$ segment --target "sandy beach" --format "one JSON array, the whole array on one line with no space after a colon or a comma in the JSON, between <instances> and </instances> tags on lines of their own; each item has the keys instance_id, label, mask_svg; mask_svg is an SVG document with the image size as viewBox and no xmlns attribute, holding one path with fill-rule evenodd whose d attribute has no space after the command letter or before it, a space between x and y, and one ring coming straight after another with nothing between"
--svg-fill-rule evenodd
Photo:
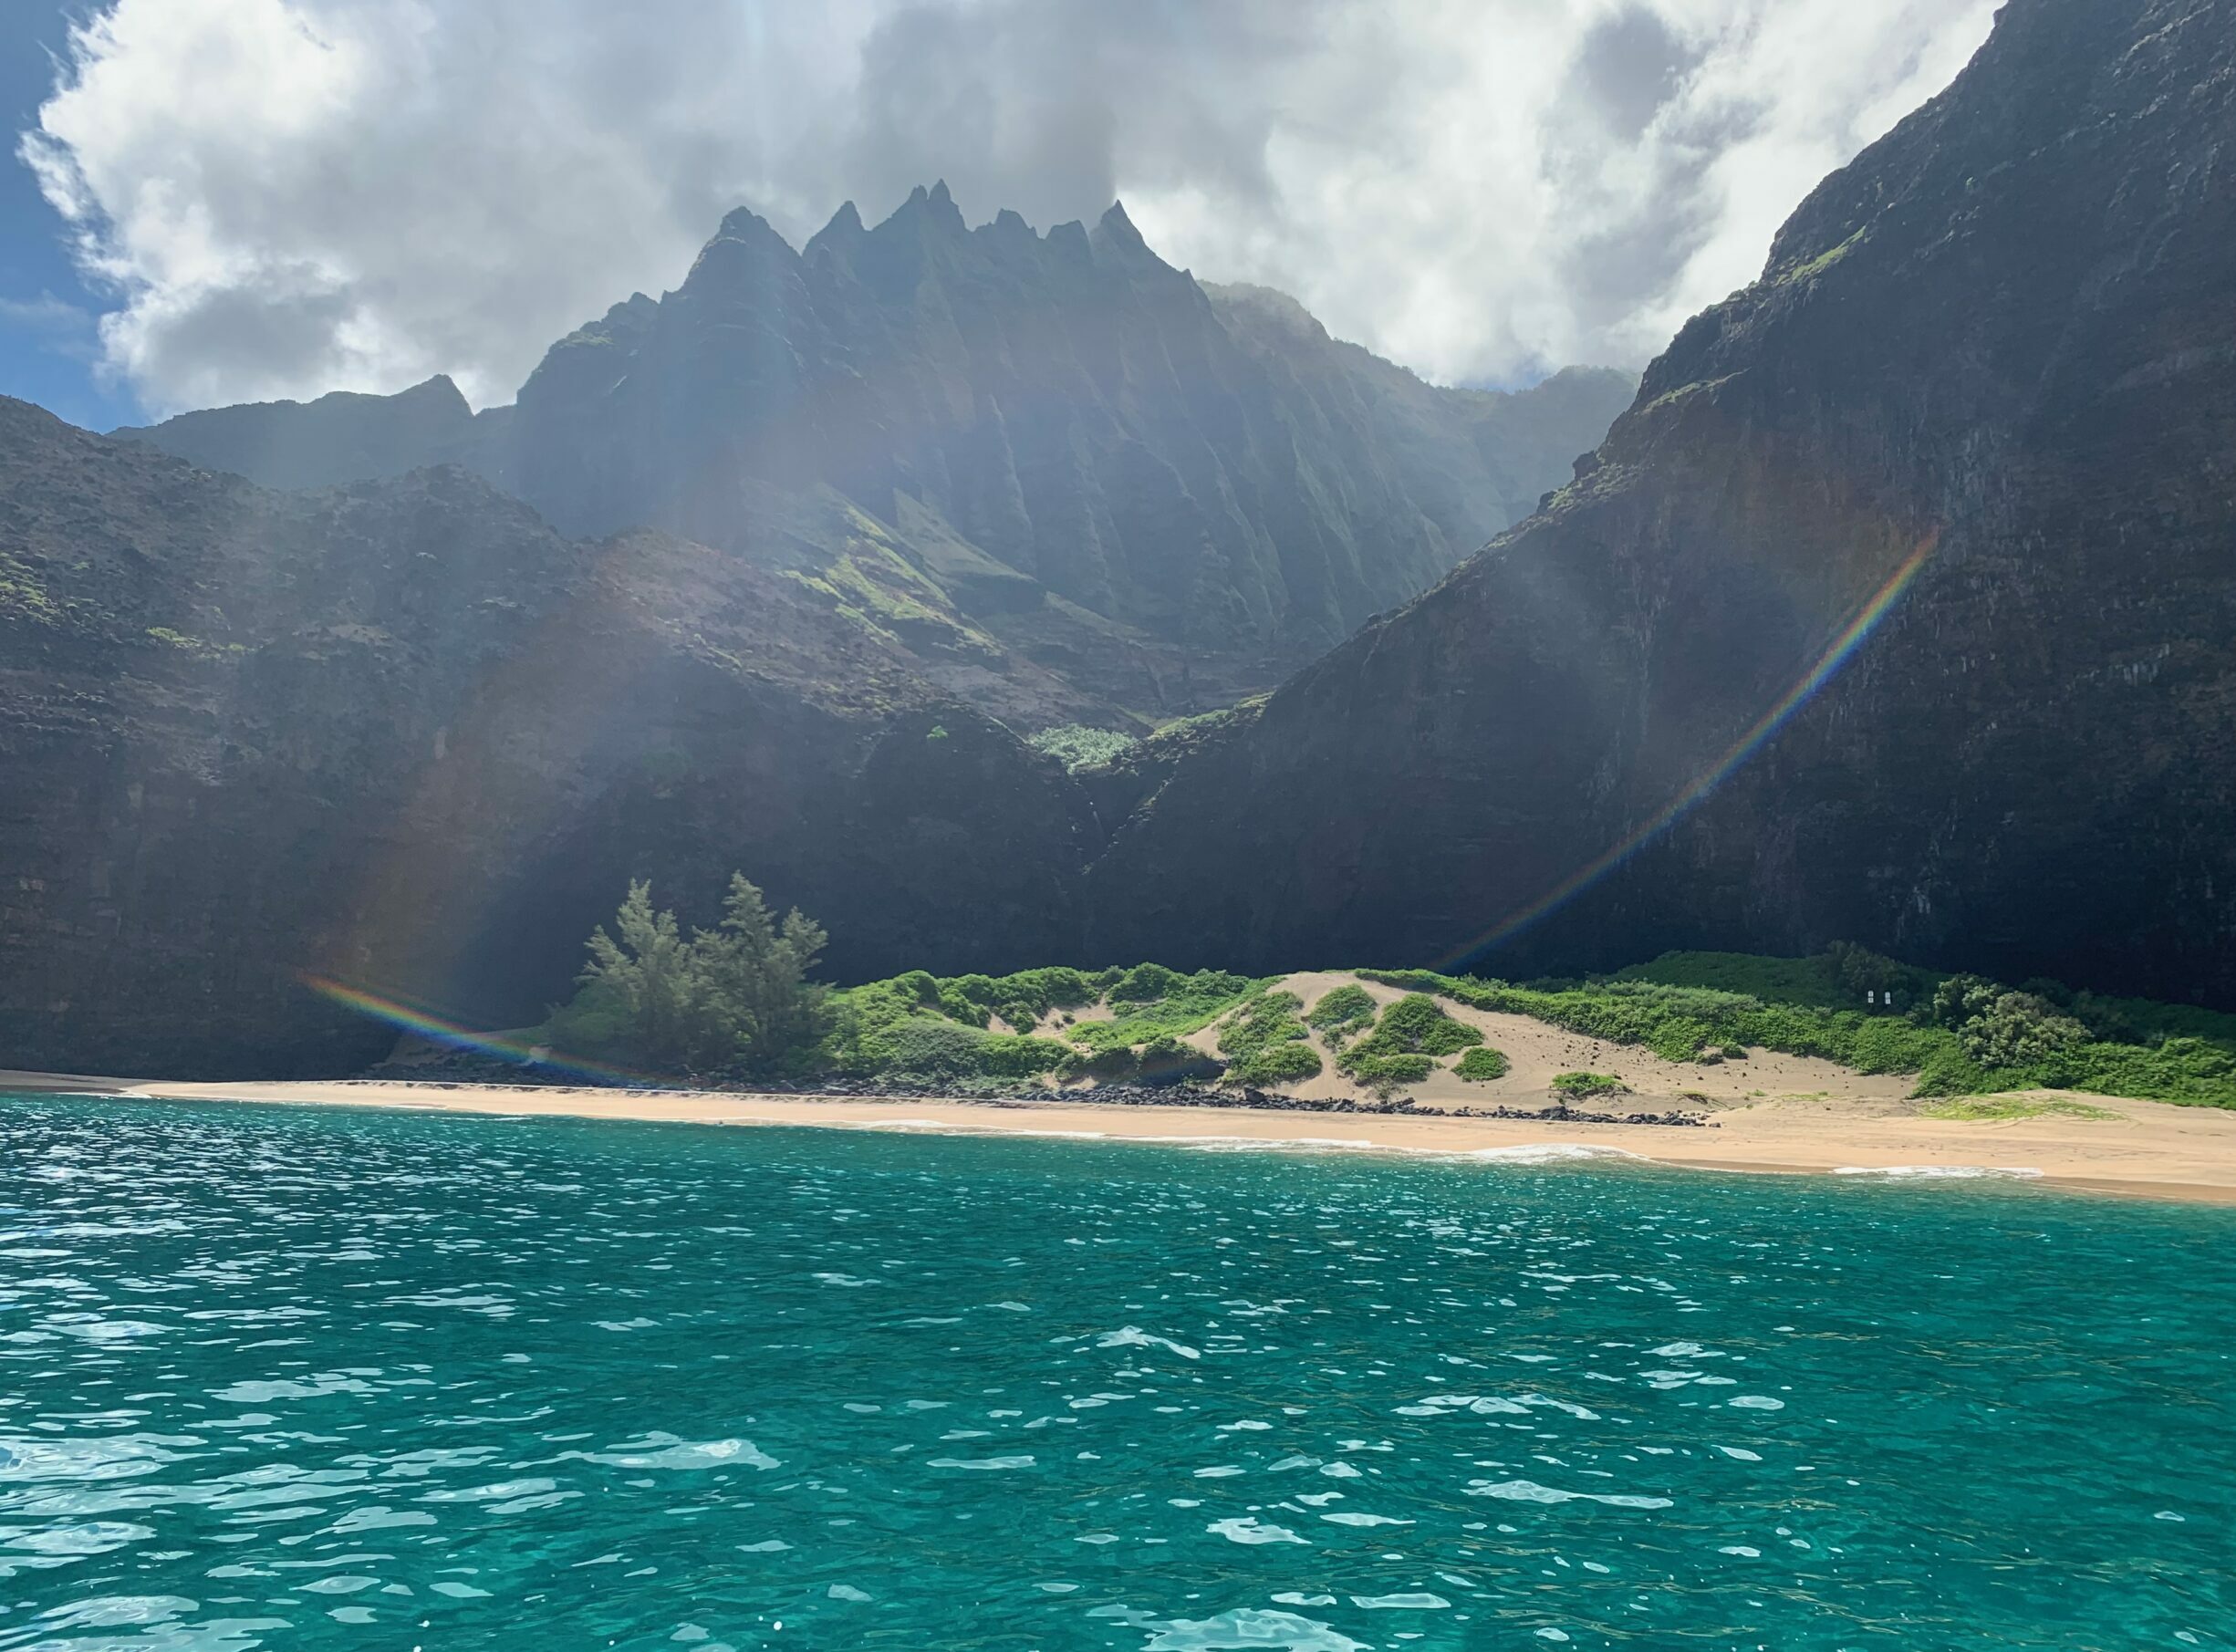
<instances>
[{"instance_id":1,"label":"sandy beach","mask_svg":"<svg viewBox=\"0 0 2236 1652\"><path fill-rule=\"evenodd\" d=\"M1165 1142L1227 1141L1536 1159L1617 1153L1668 1166L1736 1172L1842 1174L1908 1179L2001 1174L2076 1190L2179 1200L2236 1204L2236 1112L2096 1096L2029 1097L2086 1109L1998 1119L1939 1119L1882 1096L1775 1096L1714 1108L1710 1127L1586 1124L1413 1114L1351 1113L1063 1101L994 1102L460 1085L359 1080L250 1083L173 1083L0 1072L0 1088L203 1102L230 1101L607 1119L1046 1136Z\"/></svg>"}]
</instances>

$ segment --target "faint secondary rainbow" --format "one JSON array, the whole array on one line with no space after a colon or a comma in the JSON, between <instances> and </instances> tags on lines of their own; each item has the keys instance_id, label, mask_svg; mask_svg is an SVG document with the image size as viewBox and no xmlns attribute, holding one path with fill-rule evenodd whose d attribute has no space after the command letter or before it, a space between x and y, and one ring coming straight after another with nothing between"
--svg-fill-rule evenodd
<instances>
[{"instance_id":1,"label":"faint secondary rainbow","mask_svg":"<svg viewBox=\"0 0 2236 1652\"><path fill-rule=\"evenodd\" d=\"M1669 804L1541 896L1510 914L1470 941L1436 961L1444 970L1505 940L1582 891L1700 803L1813 697L1843 667L1899 599L1938 544L1939 529L1934 528L1856 613L1806 674Z\"/></svg>"},{"instance_id":2,"label":"faint secondary rainbow","mask_svg":"<svg viewBox=\"0 0 2236 1652\"><path fill-rule=\"evenodd\" d=\"M516 1065L570 1073L633 1087L674 1087L667 1081L632 1070L562 1055L522 1038L472 1029L419 1006L318 975L302 975L303 984L329 1001L436 1044L485 1055Z\"/></svg>"}]
</instances>

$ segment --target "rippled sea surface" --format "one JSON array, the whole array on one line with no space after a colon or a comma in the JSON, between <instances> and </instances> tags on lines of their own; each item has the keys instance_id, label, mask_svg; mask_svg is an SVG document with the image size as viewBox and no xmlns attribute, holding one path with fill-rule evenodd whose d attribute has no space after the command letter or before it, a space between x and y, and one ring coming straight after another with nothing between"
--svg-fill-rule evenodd
<instances>
[{"instance_id":1,"label":"rippled sea surface","mask_svg":"<svg viewBox=\"0 0 2236 1652\"><path fill-rule=\"evenodd\" d=\"M2236 1212L2114 1202L2005 1185L1930 1186L1108 1144L0 1098L0 1647L85 1649L740 1647L1046 1648L1662 1647L2174 1647L2236 1645Z\"/></svg>"}]
</instances>

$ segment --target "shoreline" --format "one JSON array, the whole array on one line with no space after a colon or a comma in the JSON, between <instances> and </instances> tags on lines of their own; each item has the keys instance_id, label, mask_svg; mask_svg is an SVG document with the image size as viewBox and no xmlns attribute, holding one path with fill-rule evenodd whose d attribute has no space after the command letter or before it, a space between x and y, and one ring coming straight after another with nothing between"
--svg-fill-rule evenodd
<instances>
[{"instance_id":1,"label":"shoreline","mask_svg":"<svg viewBox=\"0 0 2236 1652\"><path fill-rule=\"evenodd\" d=\"M1713 1129L1660 1125L1598 1124L1438 1115L1064 1101L888 1098L739 1092L514 1086L384 1080L175 1082L0 1072L0 1092L203 1102L228 1101L459 1114L1036 1137L1187 1145L1191 1142L1425 1154L1526 1163L1615 1157L1670 1168L1743 1174L1832 1175L1872 1180L2015 1179L2059 1190L2190 1203L2236 1205L2236 1112L2091 1096L2085 1100L2101 1117L2052 1112L2017 1118L1952 1120L1792 1096L1715 1112Z\"/></svg>"}]
</instances>

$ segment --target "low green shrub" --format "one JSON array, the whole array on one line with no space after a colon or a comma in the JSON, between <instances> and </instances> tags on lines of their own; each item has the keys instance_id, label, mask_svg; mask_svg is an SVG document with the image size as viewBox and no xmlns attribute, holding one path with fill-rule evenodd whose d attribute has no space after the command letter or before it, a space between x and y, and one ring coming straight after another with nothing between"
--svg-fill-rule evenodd
<instances>
[{"instance_id":1,"label":"low green shrub","mask_svg":"<svg viewBox=\"0 0 2236 1652\"><path fill-rule=\"evenodd\" d=\"M1309 1032L1297 1013L1303 1003L1295 994L1284 991L1265 992L1246 1001L1222 1026L1217 1043L1221 1054L1239 1059L1257 1054L1274 1044L1308 1041Z\"/></svg>"},{"instance_id":2,"label":"low green shrub","mask_svg":"<svg viewBox=\"0 0 2236 1652\"><path fill-rule=\"evenodd\" d=\"M1416 992L1400 999L1386 1009L1372 1037L1398 1050L1436 1056L1451 1055L1483 1042L1482 1033L1449 1016L1430 994Z\"/></svg>"},{"instance_id":3,"label":"low green shrub","mask_svg":"<svg viewBox=\"0 0 2236 1652\"><path fill-rule=\"evenodd\" d=\"M1377 1014L1376 1001L1363 987L1348 983L1325 994L1304 1019L1333 1045L1373 1023Z\"/></svg>"},{"instance_id":4,"label":"low green shrub","mask_svg":"<svg viewBox=\"0 0 2236 1652\"><path fill-rule=\"evenodd\" d=\"M877 1028L859 1046L862 1069L881 1076L928 1081L970 1078L1027 1078L1060 1070L1072 1052L1056 1041L1010 1034L991 1034L942 1018L914 1016Z\"/></svg>"},{"instance_id":5,"label":"low green shrub","mask_svg":"<svg viewBox=\"0 0 2236 1652\"><path fill-rule=\"evenodd\" d=\"M1219 1064L1179 1043L1268 984L1216 971L1186 974L1155 964L1093 971L1052 966L996 977L978 973L942 979L917 971L833 994L830 1034L821 1048L821 1069L958 1084L967 1079L996 1083L1043 1075L1104 1080L1214 1075ZM1057 1036L1034 1037L1029 1031L1057 1009L1084 1010L1108 1000L1113 1019L1073 1022Z\"/></svg>"},{"instance_id":6,"label":"low green shrub","mask_svg":"<svg viewBox=\"0 0 2236 1652\"><path fill-rule=\"evenodd\" d=\"M1430 1055L1415 1054L1362 1054L1356 1046L1338 1059L1338 1068L1359 1085L1386 1097L1426 1080L1437 1065Z\"/></svg>"},{"instance_id":7,"label":"low green shrub","mask_svg":"<svg viewBox=\"0 0 2236 1652\"><path fill-rule=\"evenodd\" d=\"M1919 1072L1932 1055L1955 1044L1954 1034L1895 1016L1790 1003L1768 1003L1751 996L1708 988L1617 978L1550 989L1411 971L1360 971L1366 978L1419 992L1435 992L1485 1011L1525 1015L1603 1042L1645 1047L1670 1062L1695 1062L1704 1049L1732 1044L1826 1058L1865 1072Z\"/></svg>"},{"instance_id":8,"label":"low green shrub","mask_svg":"<svg viewBox=\"0 0 2236 1652\"><path fill-rule=\"evenodd\" d=\"M1117 972L1108 991L1113 1018L1108 1021L1084 1021L1064 1030L1070 1041L1096 1049L1142 1044L1160 1035L1184 1037L1208 1025L1269 982L1209 970L1188 976L1153 964Z\"/></svg>"},{"instance_id":9,"label":"low green shrub","mask_svg":"<svg viewBox=\"0 0 2236 1652\"><path fill-rule=\"evenodd\" d=\"M1558 1096L1570 1100L1608 1094L1628 1093L1629 1086L1615 1075L1585 1071L1572 1071L1557 1074L1551 1081L1551 1087Z\"/></svg>"},{"instance_id":10,"label":"low green shrub","mask_svg":"<svg viewBox=\"0 0 2236 1652\"><path fill-rule=\"evenodd\" d=\"M1066 724L1042 730L1027 738L1026 744L1062 762L1068 772L1106 764L1133 750L1139 743L1136 737L1082 724Z\"/></svg>"},{"instance_id":11,"label":"low green shrub","mask_svg":"<svg viewBox=\"0 0 2236 1652\"><path fill-rule=\"evenodd\" d=\"M1321 1058L1307 1042L1283 1041L1268 1044L1232 1062L1221 1076L1221 1083L1236 1086L1266 1086L1316 1077L1323 1070Z\"/></svg>"},{"instance_id":12,"label":"low green shrub","mask_svg":"<svg viewBox=\"0 0 2236 1652\"><path fill-rule=\"evenodd\" d=\"M1411 992L1385 1008L1372 1032L1339 1055L1337 1068L1363 1086L1385 1095L1425 1080L1437 1064L1436 1059L1483 1043L1480 1031L1451 1019L1427 993Z\"/></svg>"},{"instance_id":13,"label":"low green shrub","mask_svg":"<svg viewBox=\"0 0 2236 1652\"><path fill-rule=\"evenodd\" d=\"M1503 1053L1489 1045L1482 1044L1469 1049L1462 1054L1452 1069L1458 1077L1468 1082L1490 1082L1505 1076L1510 1070L1508 1059Z\"/></svg>"}]
</instances>

